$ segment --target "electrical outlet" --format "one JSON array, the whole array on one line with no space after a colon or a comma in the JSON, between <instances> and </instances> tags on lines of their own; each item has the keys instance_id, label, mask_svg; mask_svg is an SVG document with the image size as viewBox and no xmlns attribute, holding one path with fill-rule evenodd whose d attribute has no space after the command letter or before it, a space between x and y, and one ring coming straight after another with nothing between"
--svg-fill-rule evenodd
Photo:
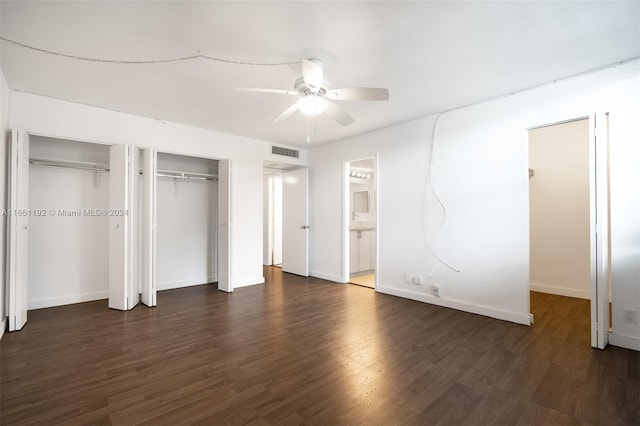
<instances>
[{"instance_id":1,"label":"electrical outlet","mask_svg":"<svg viewBox=\"0 0 640 426\"><path fill-rule=\"evenodd\" d=\"M637 311L629 309L625 309L624 312L624 322L627 323L633 324L637 324Z\"/></svg>"},{"instance_id":2,"label":"electrical outlet","mask_svg":"<svg viewBox=\"0 0 640 426\"><path fill-rule=\"evenodd\" d=\"M423 280L422 276L413 276L412 279L412 284L417 285L421 285L423 284Z\"/></svg>"},{"instance_id":3,"label":"electrical outlet","mask_svg":"<svg viewBox=\"0 0 640 426\"><path fill-rule=\"evenodd\" d=\"M431 287L432 293L434 296L439 297L440 297L440 287L437 285L435 285Z\"/></svg>"}]
</instances>

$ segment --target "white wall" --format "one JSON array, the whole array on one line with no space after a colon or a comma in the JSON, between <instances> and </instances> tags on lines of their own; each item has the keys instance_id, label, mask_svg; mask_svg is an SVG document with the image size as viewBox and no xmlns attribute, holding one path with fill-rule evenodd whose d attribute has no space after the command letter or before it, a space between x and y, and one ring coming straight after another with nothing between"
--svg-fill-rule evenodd
<instances>
[{"instance_id":1,"label":"white wall","mask_svg":"<svg viewBox=\"0 0 640 426\"><path fill-rule=\"evenodd\" d=\"M343 161L378 154L379 240L378 291L452 307L525 324L529 321L529 273L527 128L539 125L585 116L594 111L609 111L618 118L617 130L624 141L612 157L612 190L618 201L612 203L613 221L624 222L625 235L613 228L612 243L613 257L620 259L622 245L626 248L625 267L613 275L614 304L615 293L638 292L637 266L640 262L640 230L637 223L640 192L632 190L629 182L622 182L622 174L638 179L630 158L637 158L637 141L640 134L637 127L631 128L633 116L629 111L640 103L638 61L626 65L445 114L441 119L437 133L433 176L434 184L448 208L447 225L444 230L441 257L462 272L454 272L439 264L431 279L426 279L434 264L434 239L429 224L434 232L441 229L442 211L429 195L426 183L432 130L435 117L427 117L335 143L312 148L310 159L312 245L310 267L313 275L337 281L343 280L343 232L342 195ZM402 282L406 271L425 276L425 286L418 286ZM441 287L441 298L431 297L429 287L437 282ZM640 329L615 329L627 333L640 342ZM640 309L640 297L627 299L628 304Z\"/></svg>"},{"instance_id":2,"label":"white wall","mask_svg":"<svg viewBox=\"0 0 640 426\"><path fill-rule=\"evenodd\" d=\"M529 168L534 170L534 175L529 179L530 223L530 280L531 290L573 297L591 299L590 238L589 142L589 119L533 129L529 131Z\"/></svg>"},{"instance_id":3,"label":"white wall","mask_svg":"<svg viewBox=\"0 0 640 426\"><path fill-rule=\"evenodd\" d=\"M13 128L23 129L29 133L75 140L154 147L160 151L207 158L231 160L231 281L234 288L264 282L262 269L262 173L264 161L279 161L281 157L271 155L270 143L262 141L126 114L20 92L13 92L9 125ZM289 159L304 166L307 160L307 151L300 148L300 159Z\"/></svg>"},{"instance_id":4,"label":"white wall","mask_svg":"<svg viewBox=\"0 0 640 426\"><path fill-rule=\"evenodd\" d=\"M7 135L9 112L9 104L10 90L1 68L0 71L0 165L0 209L7 209L7 202L6 198L7 192L7 160L6 156L7 152ZM0 276L4 284L5 281L5 260L6 222L6 217L2 216L0 219L0 250ZM4 333L6 312L5 297L5 285L0 288L0 337Z\"/></svg>"},{"instance_id":5,"label":"white wall","mask_svg":"<svg viewBox=\"0 0 640 426\"><path fill-rule=\"evenodd\" d=\"M636 325L624 322L624 309L634 309L637 313L635 318L640 318L640 170L638 166L640 159L640 107L637 102L640 97L640 90L637 88L628 92L629 98L636 97L634 107L609 116L610 140L610 174L611 186L610 190L611 214L611 262L612 304L613 308L612 325L614 332L610 337L610 343L620 346L640 350L640 319Z\"/></svg>"}]
</instances>

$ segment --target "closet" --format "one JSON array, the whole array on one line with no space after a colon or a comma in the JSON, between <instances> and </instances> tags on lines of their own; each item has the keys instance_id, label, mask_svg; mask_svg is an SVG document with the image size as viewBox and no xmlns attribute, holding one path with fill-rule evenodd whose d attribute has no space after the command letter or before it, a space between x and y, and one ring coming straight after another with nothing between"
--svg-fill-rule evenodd
<instances>
[{"instance_id":1,"label":"closet","mask_svg":"<svg viewBox=\"0 0 640 426\"><path fill-rule=\"evenodd\" d=\"M230 188L231 160L214 160L157 152L152 148L141 148L130 145L109 145L30 135L20 130L12 130L8 151L9 162L8 209L3 212L7 222L7 305L10 331L20 330L27 322L27 310L108 298L108 308L130 310L141 302L149 307L156 306L156 291L218 281L218 289L229 292L233 290L230 274Z\"/></svg>"},{"instance_id":2,"label":"closet","mask_svg":"<svg viewBox=\"0 0 640 426\"><path fill-rule=\"evenodd\" d=\"M29 189L28 262L27 309L33 309L107 298L109 283L109 216L103 213L109 209L109 174L110 146L104 145L35 136L31 136L29 154Z\"/></svg>"},{"instance_id":3,"label":"closet","mask_svg":"<svg viewBox=\"0 0 640 426\"><path fill-rule=\"evenodd\" d=\"M218 282L218 167L219 161L215 160L165 153L157 153L156 213L157 226L156 231L156 290L163 290L201 284Z\"/></svg>"}]
</instances>

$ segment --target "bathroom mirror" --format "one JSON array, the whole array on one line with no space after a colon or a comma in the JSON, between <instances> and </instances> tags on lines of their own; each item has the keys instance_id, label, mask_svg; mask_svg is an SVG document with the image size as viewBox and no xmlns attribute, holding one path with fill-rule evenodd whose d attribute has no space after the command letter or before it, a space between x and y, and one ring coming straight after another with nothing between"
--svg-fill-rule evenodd
<instances>
[{"instance_id":1,"label":"bathroom mirror","mask_svg":"<svg viewBox=\"0 0 640 426\"><path fill-rule=\"evenodd\" d=\"M368 191L358 191L354 193L354 200L353 204L355 213L365 213L369 212L369 198Z\"/></svg>"}]
</instances>

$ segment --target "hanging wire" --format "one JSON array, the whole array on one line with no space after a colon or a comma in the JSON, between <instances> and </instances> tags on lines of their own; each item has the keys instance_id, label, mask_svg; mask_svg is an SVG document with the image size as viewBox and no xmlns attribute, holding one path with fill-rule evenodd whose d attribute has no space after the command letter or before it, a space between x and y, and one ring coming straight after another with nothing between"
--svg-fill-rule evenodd
<instances>
[{"instance_id":1,"label":"hanging wire","mask_svg":"<svg viewBox=\"0 0 640 426\"><path fill-rule=\"evenodd\" d=\"M196 59L203 59L217 62L240 65L261 66L272 66L291 65L300 63L299 60L287 62L267 63L263 63L232 60L198 53L194 55L172 58L148 60L116 60L99 58L95 58L69 54L47 50L12 40L1 36L0 40L27 49L38 52L77 60L100 63L120 64L133 65L170 63L184 61L188 61Z\"/></svg>"},{"instance_id":2,"label":"hanging wire","mask_svg":"<svg viewBox=\"0 0 640 426\"><path fill-rule=\"evenodd\" d=\"M443 213L443 218L439 228L433 237L434 245L429 244L431 250L435 257L433 265L426 279L431 279L439 264L441 263L454 272L461 272L461 270L454 267L442 258L441 254L444 235L448 219L448 208L440 196L439 192L433 182L433 174L436 139L436 134L439 121L444 113L439 113L434 122L432 130L432 138L429 153L429 167L427 175L429 193L437 202ZM428 229L431 230L431 225Z\"/></svg>"}]
</instances>

